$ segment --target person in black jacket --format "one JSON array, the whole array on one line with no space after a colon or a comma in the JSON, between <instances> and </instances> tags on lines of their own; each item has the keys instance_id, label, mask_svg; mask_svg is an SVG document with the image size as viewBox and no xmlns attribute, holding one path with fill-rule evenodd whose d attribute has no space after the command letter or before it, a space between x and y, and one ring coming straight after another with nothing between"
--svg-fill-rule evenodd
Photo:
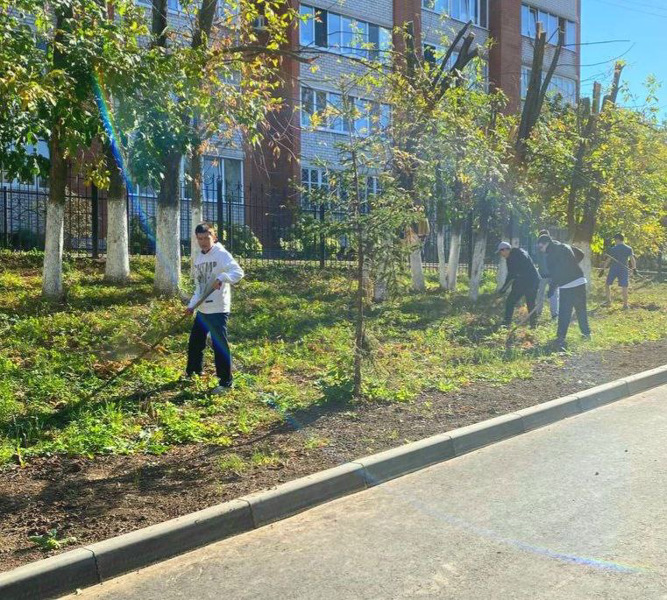
<instances>
[{"instance_id":1,"label":"person in black jacket","mask_svg":"<svg viewBox=\"0 0 667 600\"><path fill-rule=\"evenodd\" d=\"M539 320L544 306L545 298L549 299L551 317L554 321L558 316L558 300L559 298L558 289L553 283L550 278L546 262L546 254L538 251L535 262L539 274L541 279L539 285L536 302L537 308L536 313ZM549 230L541 230L537 236L550 235Z\"/></svg>"},{"instance_id":2,"label":"person in black jacket","mask_svg":"<svg viewBox=\"0 0 667 600\"><path fill-rule=\"evenodd\" d=\"M506 301L504 323L507 327L511 324L515 306L524 296L530 315L530 327L535 329L537 322L537 317L535 309L535 304L540 278L537 270L532 260L526 251L520 248L512 248L508 242L500 242L497 252L506 259L508 272L506 280L499 293L504 294L511 284L512 289Z\"/></svg>"},{"instance_id":3,"label":"person in black jacket","mask_svg":"<svg viewBox=\"0 0 667 600\"><path fill-rule=\"evenodd\" d=\"M573 308L576 312L579 326L582 335L589 340L591 333L588 321L586 289L587 281L579 264L584 257L583 252L579 249L556 241L547 235L543 235L538 238L538 249L546 254L547 267L554 286L558 288L560 294L557 338L556 342L559 348L563 349L572 314Z\"/></svg>"}]
</instances>

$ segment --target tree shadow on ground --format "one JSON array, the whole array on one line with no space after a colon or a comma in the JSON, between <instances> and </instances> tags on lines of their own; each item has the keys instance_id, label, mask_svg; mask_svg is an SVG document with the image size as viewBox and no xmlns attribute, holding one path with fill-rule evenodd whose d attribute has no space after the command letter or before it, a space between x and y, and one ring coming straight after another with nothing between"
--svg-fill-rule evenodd
<instances>
[{"instance_id":1,"label":"tree shadow on ground","mask_svg":"<svg viewBox=\"0 0 667 600\"><path fill-rule=\"evenodd\" d=\"M503 307L494 294L481 295L475 304L468 297L452 296L440 290L434 290L413 296L397 305L388 303L373 307L369 315L369 320L379 325L396 322L403 328L411 330L424 330L434 326L447 326L447 330L455 337L470 337L470 341L477 341L496 330Z\"/></svg>"}]
</instances>

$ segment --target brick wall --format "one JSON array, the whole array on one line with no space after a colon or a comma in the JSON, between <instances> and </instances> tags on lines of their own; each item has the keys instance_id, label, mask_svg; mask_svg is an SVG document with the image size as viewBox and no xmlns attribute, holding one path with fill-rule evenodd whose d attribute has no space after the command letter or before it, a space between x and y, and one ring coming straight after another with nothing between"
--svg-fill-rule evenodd
<instances>
[{"instance_id":1,"label":"brick wall","mask_svg":"<svg viewBox=\"0 0 667 600\"><path fill-rule=\"evenodd\" d=\"M489 0L489 16L490 34L495 42L489 52L489 80L492 87L503 89L509 100L507 110L511 112L519 111L520 104L521 59L522 55L521 22L521 4L519 0Z\"/></svg>"}]
</instances>

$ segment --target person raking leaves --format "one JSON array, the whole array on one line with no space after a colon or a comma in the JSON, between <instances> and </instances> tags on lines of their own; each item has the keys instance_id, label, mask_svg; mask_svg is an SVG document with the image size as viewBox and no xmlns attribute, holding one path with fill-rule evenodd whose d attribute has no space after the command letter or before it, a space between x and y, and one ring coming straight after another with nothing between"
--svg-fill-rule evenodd
<instances>
[{"instance_id":1,"label":"person raking leaves","mask_svg":"<svg viewBox=\"0 0 667 600\"><path fill-rule=\"evenodd\" d=\"M607 303L611 304L612 300L611 295L611 286L615 280L618 280L618 284L622 291L623 307L626 311L628 308L629 273L628 264L629 262L633 272L636 275L636 259L632 248L625 244L623 235L619 233L614 236L614 246L605 254L606 260L605 264L600 271L601 277L604 273L604 270L609 269L606 281L606 291Z\"/></svg>"},{"instance_id":2,"label":"person raking leaves","mask_svg":"<svg viewBox=\"0 0 667 600\"><path fill-rule=\"evenodd\" d=\"M591 340L591 332L588 320L587 303L587 281L579 264L584 259L584 253L578 248L553 240L549 235L543 234L537 240L538 251L546 253L547 267L555 289L557 287L560 293L557 337L555 344L559 350L565 350L567 333L569 328L573 309L576 313L579 326L583 338Z\"/></svg>"},{"instance_id":3,"label":"person raking leaves","mask_svg":"<svg viewBox=\"0 0 667 600\"><path fill-rule=\"evenodd\" d=\"M195 291L186 309L191 314L195 311L195 307L204 295L209 294L197 309L189 339L186 375L202 374L204 353L207 337L210 333L213 345L216 373L220 383L213 391L214 395L224 393L233 386L232 361L227 332L227 327L231 306L231 285L237 284L244 276L244 271L229 252L217 240L214 226L206 223L201 223L195 227L195 233L201 252L194 261L194 271Z\"/></svg>"},{"instance_id":4,"label":"person raking leaves","mask_svg":"<svg viewBox=\"0 0 667 600\"><path fill-rule=\"evenodd\" d=\"M540 279L538 271L528 253L523 248L513 248L508 242L501 242L498 247L497 252L507 260L507 276L504 284L498 293L503 295L511 285L512 289L506 301L505 308L504 325L509 327L511 324L515 306L524 296L530 316L530 327L534 329L537 323L537 317L535 306Z\"/></svg>"}]
</instances>

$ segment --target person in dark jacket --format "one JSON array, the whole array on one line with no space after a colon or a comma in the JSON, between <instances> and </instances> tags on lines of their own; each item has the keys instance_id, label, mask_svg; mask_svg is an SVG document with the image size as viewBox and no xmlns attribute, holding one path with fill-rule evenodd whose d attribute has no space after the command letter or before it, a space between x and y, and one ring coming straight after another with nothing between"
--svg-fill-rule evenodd
<instances>
[{"instance_id":1,"label":"person in dark jacket","mask_svg":"<svg viewBox=\"0 0 667 600\"><path fill-rule=\"evenodd\" d=\"M554 285L559 291L559 311L557 337L556 344L560 349L564 349L566 337L572 314L573 308L576 313L580 330L585 339L590 339L591 332L588 321L586 287L587 281L579 264L584 257L583 252L579 249L556 241L547 235L543 235L538 238L538 249L546 254L548 271Z\"/></svg>"},{"instance_id":2,"label":"person in dark jacket","mask_svg":"<svg viewBox=\"0 0 667 600\"><path fill-rule=\"evenodd\" d=\"M511 324L515 306L524 296L529 311L531 328L535 328L537 323L537 317L535 309L535 302L539 285L539 274L532 260L526 251L520 248L512 248L508 242L501 242L498 247L498 253L507 260L507 277L499 293L504 294L511 284L512 289L506 301L504 323L507 327Z\"/></svg>"},{"instance_id":3,"label":"person in dark jacket","mask_svg":"<svg viewBox=\"0 0 667 600\"><path fill-rule=\"evenodd\" d=\"M551 317L554 321L558 316L558 300L559 298L558 289L553 283L550 278L546 262L546 254L538 251L535 262L540 276L540 279L536 302L537 308L536 313L538 321L542 313L545 297L549 299ZM541 230L537 236L550 235L549 230Z\"/></svg>"}]
</instances>

